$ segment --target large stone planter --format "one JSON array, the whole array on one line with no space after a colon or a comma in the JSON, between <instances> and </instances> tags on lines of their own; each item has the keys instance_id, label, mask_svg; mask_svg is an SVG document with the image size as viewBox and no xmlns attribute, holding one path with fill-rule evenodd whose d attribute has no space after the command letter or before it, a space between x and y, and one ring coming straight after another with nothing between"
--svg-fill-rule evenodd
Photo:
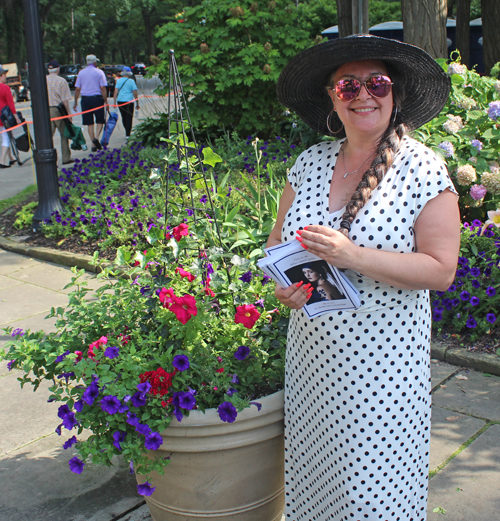
<instances>
[{"instance_id":1,"label":"large stone planter","mask_svg":"<svg viewBox=\"0 0 500 521\"><path fill-rule=\"evenodd\" d=\"M172 457L165 469L165 475L153 474L152 484L156 489L152 496L145 498L155 521L280 521L284 508L284 451L283 428L283 390L256 401L262 404L261 412L254 406L239 413L235 423L229 424L221 421L215 409L208 410L204 413L193 411L180 423L174 420L162 434L164 441L158 452Z\"/></svg>"}]
</instances>

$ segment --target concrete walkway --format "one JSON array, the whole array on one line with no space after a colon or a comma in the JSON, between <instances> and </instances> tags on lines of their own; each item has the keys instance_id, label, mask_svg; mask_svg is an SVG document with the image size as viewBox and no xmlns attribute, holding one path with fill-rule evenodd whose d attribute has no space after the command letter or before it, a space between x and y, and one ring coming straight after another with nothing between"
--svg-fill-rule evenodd
<instances>
[{"instance_id":1,"label":"concrete walkway","mask_svg":"<svg viewBox=\"0 0 500 521\"><path fill-rule=\"evenodd\" d=\"M66 451L61 448L67 437L60 437L53 432L58 423L56 404L49 404L43 389L33 394L30 386L21 390L17 377L20 373L7 371L6 362L1 362L0 370L0 520L5 521L105 521L121 519L129 521L151 519L141 497L137 496L135 478L128 473L128 466L117 460L116 466L110 469L87 465L83 474L79 476L70 471L67 462L74 454L71 448ZM465 369L438 361L432 361L433 407L430 466L431 471L428 520L451 519L455 521L488 521L499 518L500 504L500 378ZM63 289L72 277L71 269L0 250L0 329L9 325L16 328L54 331L54 321L44 319L52 306L65 306L68 290ZM85 278L94 289L99 281L87 273ZM5 347L9 337L0 332L0 349Z\"/></svg>"}]
</instances>

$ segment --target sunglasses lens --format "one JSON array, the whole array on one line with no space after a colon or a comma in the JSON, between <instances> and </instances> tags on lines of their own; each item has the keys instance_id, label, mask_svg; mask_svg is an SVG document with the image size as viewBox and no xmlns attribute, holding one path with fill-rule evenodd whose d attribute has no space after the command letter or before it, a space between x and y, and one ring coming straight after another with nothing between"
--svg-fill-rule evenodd
<instances>
[{"instance_id":1,"label":"sunglasses lens","mask_svg":"<svg viewBox=\"0 0 500 521\"><path fill-rule=\"evenodd\" d=\"M380 98L386 97L390 93L392 84L391 80L386 76L375 76L366 80L366 87L369 93L375 97Z\"/></svg>"},{"instance_id":2,"label":"sunglasses lens","mask_svg":"<svg viewBox=\"0 0 500 521\"><path fill-rule=\"evenodd\" d=\"M343 101L350 101L354 99L358 94L360 90L361 86L360 82L355 79L347 79L345 80L341 80L336 84L335 89L338 98Z\"/></svg>"}]
</instances>

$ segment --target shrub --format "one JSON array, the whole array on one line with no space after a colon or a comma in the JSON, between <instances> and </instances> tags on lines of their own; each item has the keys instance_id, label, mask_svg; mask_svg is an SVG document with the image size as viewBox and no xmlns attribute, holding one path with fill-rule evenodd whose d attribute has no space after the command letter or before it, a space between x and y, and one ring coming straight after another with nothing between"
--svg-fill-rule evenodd
<instances>
[{"instance_id":1,"label":"shrub","mask_svg":"<svg viewBox=\"0 0 500 521\"><path fill-rule=\"evenodd\" d=\"M168 86L169 50L175 49L179 72L189 99L188 107L194 128L209 127L216 130L236 130L242 137L255 132L267 137L274 132L279 133L279 125L286 120L284 109L278 102L275 89L279 74L288 61L299 52L313 45L314 41L309 32L311 22L301 16L301 11L286 0L241 0L237 5L231 0L222 0L215 2L204 0L199 6L185 9L182 20L164 25L158 32L159 48L164 51L160 56L161 62L154 68Z\"/></svg>"},{"instance_id":2,"label":"shrub","mask_svg":"<svg viewBox=\"0 0 500 521\"><path fill-rule=\"evenodd\" d=\"M438 60L451 77L452 89L450 96L441 114L415 132L415 137L441 155L447 164L451 177L460 196L459 202L463 221L471 221L475 219L486 221L487 210L495 210L500 204L500 168L498 162L500 155L500 81L487 77L482 77L473 70L469 70L457 60L447 65L444 60Z\"/></svg>"}]
</instances>

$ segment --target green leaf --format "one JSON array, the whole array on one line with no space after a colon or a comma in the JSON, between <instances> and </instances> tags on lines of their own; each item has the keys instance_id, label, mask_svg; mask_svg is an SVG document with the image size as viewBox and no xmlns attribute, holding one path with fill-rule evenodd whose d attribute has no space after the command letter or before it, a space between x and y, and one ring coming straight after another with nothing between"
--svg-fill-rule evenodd
<instances>
[{"instance_id":1,"label":"green leaf","mask_svg":"<svg viewBox=\"0 0 500 521\"><path fill-rule=\"evenodd\" d=\"M222 162L222 159L218 154L214 153L210 147L205 147L207 148L203 148L203 157L204 155L203 163L211 166L214 167L217 163Z\"/></svg>"},{"instance_id":2,"label":"green leaf","mask_svg":"<svg viewBox=\"0 0 500 521\"><path fill-rule=\"evenodd\" d=\"M130 252L123 246L120 246L117 250L117 254L114 263L119 266L130 263L131 256Z\"/></svg>"}]
</instances>

